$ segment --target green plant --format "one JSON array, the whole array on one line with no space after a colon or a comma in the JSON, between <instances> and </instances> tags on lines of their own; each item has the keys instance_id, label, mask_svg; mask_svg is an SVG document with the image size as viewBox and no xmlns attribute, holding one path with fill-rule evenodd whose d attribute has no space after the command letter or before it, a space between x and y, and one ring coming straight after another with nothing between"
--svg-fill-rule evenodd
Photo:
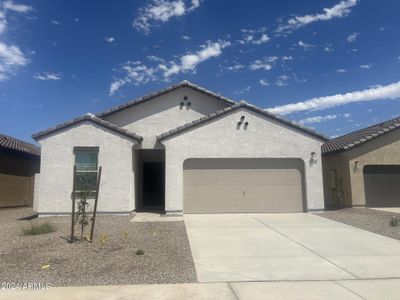
<instances>
[{"instance_id":1,"label":"green plant","mask_svg":"<svg viewBox=\"0 0 400 300\"><path fill-rule=\"evenodd\" d=\"M49 233L56 231L56 229L54 225L49 222L45 222L43 223L31 223L31 227L29 228L23 229L23 234L26 235L37 235Z\"/></svg>"},{"instance_id":2,"label":"green plant","mask_svg":"<svg viewBox=\"0 0 400 300\"><path fill-rule=\"evenodd\" d=\"M140 249L137 249L135 253L136 255L140 256L144 255L144 250Z\"/></svg>"},{"instance_id":3,"label":"green plant","mask_svg":"<svg viewBox=\"0 0 400 300\"><path fill-rule=\"evenodd\" d=\"M400 217L394 216L392 216L389 223L391 227L395 227L399 226L400 222Z\"/></svg>"}]
</instances>

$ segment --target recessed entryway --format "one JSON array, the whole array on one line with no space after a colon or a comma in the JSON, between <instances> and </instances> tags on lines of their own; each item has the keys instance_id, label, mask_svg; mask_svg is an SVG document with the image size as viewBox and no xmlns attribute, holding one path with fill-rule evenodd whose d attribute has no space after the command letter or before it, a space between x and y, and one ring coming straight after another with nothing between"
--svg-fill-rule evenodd
<instances>
[{"instance_id":1,"label":"recessed entryway","mask_svg":"<svg viewBox=\"0 0 400 300\"><path fill-rule=\"evenodd\" d=\"M156 211L163 212L165 209L165 149L135 149L136 169L136 181L135 185L137 190L136 197L137 201L136 206L138 211Z\"/></svg>"}]
</instances>

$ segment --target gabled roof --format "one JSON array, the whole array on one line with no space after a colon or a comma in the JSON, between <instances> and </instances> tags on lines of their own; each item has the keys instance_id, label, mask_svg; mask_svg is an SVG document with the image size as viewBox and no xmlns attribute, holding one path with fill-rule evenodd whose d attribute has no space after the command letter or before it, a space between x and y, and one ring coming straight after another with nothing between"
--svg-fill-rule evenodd
<instances>
[{"instance_id":1,"label":"gabled roof","mask_svg":"<svg viewBox=\"0 0 400 300\"><path fill-rule=\"evenodd\" d=\"M189 82L185 80L181 82L170 86L147 95L128 102L120 105L116 107L110 109L103 112L97 113L96 116L100 118L125 109L142 103L152 99L156 97L167 93L182 87L187 87L212 97L216 99L224 102L229 105L235 104L236 102L199 86Z\"/></svg>"},{"instance_id":2,"label":"gabled roof","mask_svg":"<svg viewBox=\"0 0 400 300\"><path fill-rule=\"evenodd\" d=\"M223 115L227 114L236 110L240 108L245 108L249 110L267 117L282 123L296 130L300 131L317 138L325 142L328 138L320 134L313 130L296 123L283 118L277 115L271 113L265 110L249 104L244 101L240 101L240 102L233 105L222 109L196 120L168 131L157 136L157 140L161 141L174 136L208 122L213 120Z\"/></svg>"},{"instance_id":3,"label":"gabled roof","mask_svg":"<svg viewBox=\"0 0 400 300\"><path fill-rule=\"evenodd\" d=\"M143 138L135 133L129 131L116 125L101 119L92 114L89 113L85 115L66 122L56 126L32 135L32 136L36 141L48 135L76 124L88 121L96 124L115 132L137 141L139 142L143 140Z\"/></svg>"},{"instance_id":4,"label":"gabled roof","mask_svg":"<svg viewBox=\"0 0 400 300\"><path fill-rule=\"evenodd\" d=\"M40 156L40 148L34 145L15 138L2 134L0 134L0 149L12 150L14 151L21 152L25 154L29 154L35 156Z\"/></svg>"},{"instance_id":5,"label":"gabled roof","mask_svg":"<svg viewBox=\"0 0 400 300\"><path fill-rule=\"evenodd\" d=\"M329 154L347 151L367 142L374 139L400 128L400 117L398 117L393 119L358 130L336 138L330 140L323 144L322 149L322 154Z\"/></svg>"}]
</instances>

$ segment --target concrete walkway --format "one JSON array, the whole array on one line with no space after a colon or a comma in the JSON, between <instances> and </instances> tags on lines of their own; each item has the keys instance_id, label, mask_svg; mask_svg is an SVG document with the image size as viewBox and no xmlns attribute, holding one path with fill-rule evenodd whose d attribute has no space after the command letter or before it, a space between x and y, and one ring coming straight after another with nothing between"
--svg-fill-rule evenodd
<instances>
[{"instance_id":1,"label":"concrete walkway","mask_svg":"<svg viewBox=\"0 0 400 300\"><path fill-rule=\"evenodd\" d=\"M369 232L311 214L299 213L297 214L231 214L209 215L185 215L185 221L198 279L201 282L284 281L303 280L332 280L394 278L400 278L400 241Z\"/></svg>"},{"instance_id":2,"label":"concrete walkway","mask_svg":"<svg viewBox=\"0 0 400 300\"><path fill-rule=\"evenodd\" d=\"M228 283L152 285L105 286L91 287L59 287L38 291L22 290L0 291L0 300L7 299L14 299L35 300L50 299L54 300L63 299L73 300L78 299L108 300L117 299L133 299L144 300L148 299L169 300L272 300L318 300L358 300L362 299L375 300L394 300L400 299L400 279L385 279L383 280L356 280L334 281L262 282Z\"/></svg>"}]
</instances>

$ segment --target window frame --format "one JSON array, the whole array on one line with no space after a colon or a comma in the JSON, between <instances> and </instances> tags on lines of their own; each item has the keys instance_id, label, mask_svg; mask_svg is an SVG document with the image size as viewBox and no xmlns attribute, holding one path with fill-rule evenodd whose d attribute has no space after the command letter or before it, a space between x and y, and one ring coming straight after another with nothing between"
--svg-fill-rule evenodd
<instances>
[{"instance_id":1,"label":"window frame","mask_svg":"<svg viewBox=\"0 0 400 300\"><path fill-rule=\"evenodd\" d=\"M79 183L77 179L79 173L80 174L91 173L95 174L95 178L96 178L95 183L92 187L92 185L88 188L89 193L95 192L96 188L98 174L99 156L99 147L75 147L73 148L74 160L75 172L75 176L74 181L75 179L75 192L78 193L83 191L85 190L80 189L76 186L80 184ZM86 153L84 152L89 153L96 154L96 169L94 170L78 170L77 165L77 154L80 153Z\"/></svg>"}]
</instances>

